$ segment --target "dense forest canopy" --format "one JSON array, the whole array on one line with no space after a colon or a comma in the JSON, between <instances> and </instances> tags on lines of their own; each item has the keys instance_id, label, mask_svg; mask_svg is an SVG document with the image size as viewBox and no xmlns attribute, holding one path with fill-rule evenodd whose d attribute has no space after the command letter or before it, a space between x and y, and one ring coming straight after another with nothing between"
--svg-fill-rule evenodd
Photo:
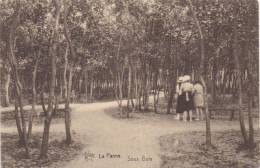
<instances>
[{"instance_id":1,"label":"dense forest canopy","mask_svg":"<svg viewBox=\"0 0 260 168\"><path fill-rule=\"evenodd\" d=\"M147 75L147 70L141 70L148 66L151 71L150 75L160 72L161 82L166 84L174 70L173 64L176 64L174 79L179 75L190 74L194 80L199 64L200 57L199 40L199 35L186 1L158 1L154 0L148 1L139 1L135 0L121 1L106 0L92 1L77 0L69 2L68 14L67 18L73 44L76 54L76 64L74 68L73 89L78 94L85 92L84 87L89 85L89 80L85 80L88 85L82 84L86 75L91 79L100 84L112 81L112 74L126 66L130 63L132 68L137 69L137 76ZM233 32L234 10L237 9L237 19L239 58L241 65L243 84L246 88L248 80L248 65L249 61L253 71L252 75L255 85L258 85L258 6L256 1L228 1L198 0L193 2L205 39L205 77L209 90L215 90L219 93L227 92L231 93L236 89L233 56ZM22 5L20 22L16 29L15 47L16 59L25 94L30 94L32 66L39 48L39 42L42 41L42 46L37 77L37 87L42 82L45 71L49 69L49 49L52 42L54 15L54 7L52 1L21 1ZM1 4L1 63L2 81L1 89L4 94L5 78L9 71L8 61L6 61L8 35L16 1L4 0ZM64 70L64 56L67 42L64 32L63 18L65 14L61 13L59 42L57 50L57 75L58 85L62 85L62 74ZM123 78L127 78L128 68L124 68ZM11 81L9 91L12 100L13 94ZM71 61L71 54L68 50L68 61ZM250 38L248 38L247 28L250 29ZM118 53L119 39L121 39L121 45ZM2 93L2 104L6 103ZM250 52L250 61L246 52ZM249 43L249 50L245 47ZM253 6L249 9L250 2ZM44 36L39 35L43 31Z\"/></svg>"}]
</instances>

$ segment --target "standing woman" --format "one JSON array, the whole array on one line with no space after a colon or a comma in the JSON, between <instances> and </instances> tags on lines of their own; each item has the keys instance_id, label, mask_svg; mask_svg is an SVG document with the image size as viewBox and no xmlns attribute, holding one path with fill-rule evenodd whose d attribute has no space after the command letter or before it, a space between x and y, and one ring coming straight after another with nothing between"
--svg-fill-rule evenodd
<instances>
[{"instance_id":1,"label":"standing woman","mask_svg":"<svg viewBox=\"0 0 260 168\"><path fill-rule=\"evenodd\" d=\"M177 102L176 111L177 115L175 119L178 120L180 119L180 114L183 114L184 110L183 112L184 107L183 109L183 103L185 99L185 95L180 92L180 90L183 80L184 77L179 77L178 82L176 88L176 94Z\"/></svg>"},{"instance_id":2,"label":"standing woman","mask_svg":"<svg viewBox=\"0 0 260 168\"><path fill-rule=\"evenodd\" d=\"M202 109L204 106L203 88L199 81L197 81L199 80L195 81L193 89L194 97L193 96L194 105L195 109L196 107L196 119L194 120L201 120L199 119L203 120L204 118L203 112Z\"/></svg>"},{"instance_id":3,"label":"standing woman","mask_svg":"<svg viewBox=\"0 0 260 168\"><path fill-rule=\"evenodd\" d=\"M183 111L184 111L183 114L183 121L186 122L187 120L188 115L187 114L189 111L189 116L190 122L192 121L192 117L193 101L193 97L192 99L193 91L193 86L190 82L190 76L186 75L185 77L184 75L184 82L181 86L180 91L180 93L184 94L185 99L184 97L183 108L184 106Z\"/></svg>"}]
</instances>

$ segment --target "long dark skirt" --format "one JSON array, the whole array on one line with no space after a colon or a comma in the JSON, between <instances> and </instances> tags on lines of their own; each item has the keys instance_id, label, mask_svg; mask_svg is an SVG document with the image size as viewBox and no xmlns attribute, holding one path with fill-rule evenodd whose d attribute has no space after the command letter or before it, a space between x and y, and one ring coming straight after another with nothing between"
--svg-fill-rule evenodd
<instances>
[{"instance_id":1,"label":"long dark skirt","mask_svg":"<svg viewBox=\"0 0 260 168\"><path fill-rule=\"evenodd\" d=\"M183 95L184 95L183 110L183 111L187 111L188 113L188 111L193 109L194 108L193 105L194 107L193 102L193 97L190 91L189 93L188 91L188 95L189 99L190 100L186 101L186 92L184 92Z\"/></svg>"},{"instance_id":2,"label":"long dark skirt","mask_svg":"<svg viewBox=\"0 0 260 168\"><path fill-rule=\"evenodd\" d=\"M176 113L183 113L185 111L184 108L185 94L182 94L178 96L177 104L176 109Z\"/></svg>"}]
</instances>

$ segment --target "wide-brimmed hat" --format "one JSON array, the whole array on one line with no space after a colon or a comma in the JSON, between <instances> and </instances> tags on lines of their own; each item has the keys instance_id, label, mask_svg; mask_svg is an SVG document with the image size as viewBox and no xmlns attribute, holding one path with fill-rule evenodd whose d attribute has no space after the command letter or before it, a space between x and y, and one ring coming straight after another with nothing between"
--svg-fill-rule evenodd
<instances>
[{"instance_id":1,"label":"wide-brimmed hat","mask_svg":"<svg viewBox=\"0 0 260 168\"><path fill-rule=\"evenodd\" d=\"M178 82L179 83L183 82L184 81L184 77L179 77Z\"/></svg>"},{"instance_id":2,"label":"wide-brimmed hat","mask_svg":"<svg viewBox=\"0 0 260 168\"><path fill-rule=\"evenodd\" d=\"M189 75L185 75L183 81L184 81L187 82L185 81L190 81L191 77Z\"/></svg>"}]
</instances>

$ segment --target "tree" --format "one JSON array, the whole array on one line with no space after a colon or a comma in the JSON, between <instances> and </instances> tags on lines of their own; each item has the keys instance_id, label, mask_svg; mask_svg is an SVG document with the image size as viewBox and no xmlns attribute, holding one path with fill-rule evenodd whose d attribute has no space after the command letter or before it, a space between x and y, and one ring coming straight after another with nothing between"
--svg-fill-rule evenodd
<instances>
[{"instance_id":1,"label":"tree","mask_svg":"<svg viewBox=\"0 0 260 168\"><path fill-rule=\"evenodd\" d=\"M204 69L204 61L205 57L204 52L204 37L199 23L196 16L196 12L194 11L193 6L190 0L188 0L188 1L192 15L199 32L200 38L200 49L201 55L200 62L199 73L199 77L203 87L203 91L205 107L206 125L206 144L211 145L211 137L210 120L208 110L207 90L207 85L205 83L203 75Z\"/></svg>"},{"instance_id":2,"label":"tree","mask_svg":"<svg viewBox=\"0 0 260 168\"><path fill-rule=\"evenodd\" d=\"M243 106L242 97L243 92L242 91L242 85L241 72L239 60L238 55L238 40L237 23L237 5L234 5L234 9L233 10L234 14L233 27L233 33L234 31L233 38L234 42L233 43L233 53L235 64L236 77L237 79L239 92L238 90L238 105L239 119L241 132L243 137L244 143L247 147L248 143L248 139L246 130L244 122Z\"/></svg>"},{"instance_id":3,"label":"tree","mask_svg":"<svg viewBox=\"0 0 260 168\"><path fill-rule=\"evenodd\" d=\"M16 29L19 24L21 11L21 4L19 0L17 0L16 5L13 16L13 20L10 29L8 43L9 52L8 57L9 63L13 72L15 84L15 88L16 96L17 103L20 108L21 117L22 123L22 133L20 133L21 129L20 130L20 126L17 126L19 134L26 151L26 156L29 157L30 157L28 144L27 138L27 134L26 125L23 107L23 106L22 85L21 85L18 73L18 71L15 56L15 33ZM16 120L17 122L15 123L19 124L18 118ZM18 117L17 112L16 113L16 117Z\"/></svg>"},{"instance_id":4,"label":"tree","mask_svg":"<svg viewBox=\"0 0 260 168\"><path fill-rule=\"evenodd\" d=\"M71 133L70 129L71 125L71 115L69 106L71 94L71 89L73 73L74 68L75 64L76 55L75 52L74 47L71 40L67 23L68 12L67 1L65 0L64 3L64 25L65 35L67 39L70 50L70 52L72 56L72 62L70 65L69 74L69 78L67 83L66 81L67 86L67 90L66 88L67 93L66 96L68 96L64 99L66 99L65 108L65 120L66 136L66 140L67 144L71 144L72 139L71 138Z\"/></svg>"},{"instance_id":5,"label":"tree","mask_svg":"<svg viewBox=\"0 0 260 168\"><path fill-rule=\"evenodd\" d=\"M35 114L36 99L37 94L36 93L36 77L39 63L39 59L41 55L43 39L44 31L43 29L44 25L44 19L42 18L41 34L40 37L39 47L37 55L35 59L35 62L32 75L32 109L30 115L28 131L28 136L27 138L29 139L32 132L32 127L33 117ZM40 114L36 114L38 117L39 115Z\"/></svg>"},{"instance_id":6,"label":"tree","mask_svg":"<svg viewBox=\"0 0 260 168\"><path fill-rule=\"evenodd\" d=\"M208 115L207 91L211 92L213 98L217 100L220 95L233 94L234 100L239 100L241 129L243 137L247 137L243 122L242 106L243 90L247 89L249 128L248 145L254 147L254 135L252 107L254 94L258 92L258 61L258 22L256 22L258 8L255 1L250 0L231 2L222 0L216 1L188 1L167 0L163 1L115 0L106 1L102 0L90 0L66 1L54 0L54 3L42 1L28 1L24 4L20 3L20 8L13 13L14 1L0 3L1 40L0 44L1 56L0 60L1 76L1 93L5 93L1 98L3 106L15 102L15 116L20 142L24 143L24 134L28 139L31 135L33 116L37 102L36 97L40 95L44 113L46 118L42 148L42 158L47 156L48 137L51 118L58 106L60 97L66 104L66 115L65 123L67 144L71 144L71 119L70 104L72 95L81 101L84 93L90 102L107 97L113 96L117 99L121 114L123 114L123 99L128 98L127 107L132 108L132 114L136 111L148 110L151 91L153 92L154 111L159 112L157 107L160 89L164 86L164 91L167 102L167 113L171 112L174 90L178 76L189 74L193 79L200 78L204 88L206 114ZM24 115L20 116L24 110L18 107L23 106L24 102L32 105L27 135ZM207 116L206 125L207 137L206 141L210 145L210 121ZM45 93L49 93L47 110L45 106ZM126 118L130 115L127 109ZM53 3L55 7L55 13L53 13ZM237 8L235 14L233 8ZM55 26L52 25L55 18Z\"/></svg>"},{"instance_id":7,"label":"tree","mask_svg":"<svg viewBox=\"0 0 260 168\"><path fill-rule=\"evenodd\" d=\"M124 64L120 63L120 58L119 58L121 42L122 42L122 35L120 32L120 35L118 45L116 57L117 62L116 63L116 76L115 74L116 83L115 92L119 106L120 110L120 113L122 116L123 112L122 100L123 98L123 76L125 69L125 68ZM119 91L119 96L118 95L118 89ZM118 96L119 98L118 100Z\"/></svg>"},{"instance_id":8,"label":"tree","mask_svg":"<svg viewBox=\"0 0 260 168\"><path fill-rule=\"evenodd\" d=\"M247 95L248 103L248 109L249 127L249 133L248 144L250 149L254 148L255 147L254 134L253 122L252 107L252 103L253 89L254 91L252 83L254 82L251 74L253 73L252 66L252 58L250 50L251 42L252 35L251 31L252 27L252 14L249 12L248 13L248 20L246 28L246 37L247 35L246 44L246 51L248 62L248 75L249 75ZM253 4L251 0L248 5L248 11L250 11L252 10Z\"/></svg>"},{"instance_id":9,"label":"tree","mask_svg":"<svg viewBox=\"0 0 260 168\"><path fill-rule=\"evenodd\" d=\"M53 2L55 6L55 24L54 31L53 44L51 48L52 52L51 53L51 78L49 90L49 94L48 105L47 114L45 118L43 135L42 142L40 157L42 159L46 158L47 156L48 147L49 133L50 126L52 117L53 109L53 103L55 87L56 79L56 54L57 48L59 41L59 24L60 14L61 2L58 0L54 0Z\"/></svg>"}]
</instances>

